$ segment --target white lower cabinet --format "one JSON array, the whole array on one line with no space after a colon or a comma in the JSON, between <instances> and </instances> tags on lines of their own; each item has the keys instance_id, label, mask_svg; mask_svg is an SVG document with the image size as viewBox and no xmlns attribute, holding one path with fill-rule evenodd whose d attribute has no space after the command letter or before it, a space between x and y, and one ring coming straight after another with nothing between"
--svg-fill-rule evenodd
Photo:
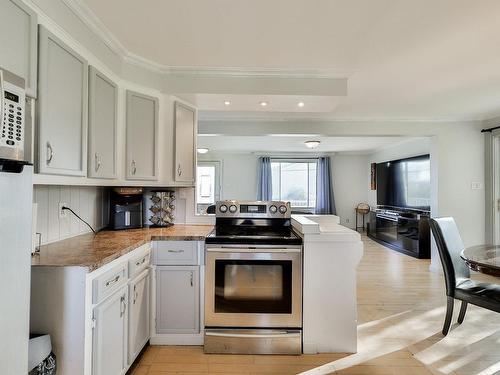
<instances>
[{"instance_id":1,"label":"white lower cabinet","mask_svg":"<svg viewBox=\"0 0 500 375\"><path fill-rule=\"evenodd\" d=\"M95 307L93 311L94 326L92 358L93 366L93 375L120 375L125 373L127 368L127 321L128 291L127 286L125 286Z\"/></svg>"},{"instance_id":2,"label":"white lower cabinet","mask_svg":"<svg viewBox=\"0 0 500 375\"><path fill-rule=\"evenodd\" d=\"M150 269L148 268L140 274L129 283L129 290L128 329L128 363L132 364L150 337Z\"/></svg>"},{"instance_id":3,"label":"white lower cabinet","mask_svg":"<svg viewBox=\"0 0 500 375\"><path fill-rule=\"evenodd\" d=\"M156 266L156 334L196 334L200 332L200 308L199 304L200 298L199 293L200 289L199 282L199 266Z\"/></svg>"}]
</instances>

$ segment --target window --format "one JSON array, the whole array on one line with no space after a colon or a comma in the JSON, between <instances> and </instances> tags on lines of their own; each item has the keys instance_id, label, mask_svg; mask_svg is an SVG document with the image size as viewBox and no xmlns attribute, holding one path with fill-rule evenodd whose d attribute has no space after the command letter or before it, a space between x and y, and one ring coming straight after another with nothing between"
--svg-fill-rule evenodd
<instances>
[{"instance_id":1,"label":"window","mask_svg":"<svg viewBox=\"0 0 500 375\"><path fill-rule=\"evenodd\" d=\"M221 184L220 181L220 161L199 161L197 168L197 185L196 198L197 214L206 214L206 209L211 205L215 204L216 201L220 199Z\"/></svg>"},{"instance_id":2,"label":"window","mask_svg":"<svg viewBox=\"0 0 500 375\"><path fill-rule=\"evenodd\" d=\"M272 176L272 196L273 200L277 200L290 201L292 208L309 209L314 209L316 204L316 160L285 160L281 161L275 160L271 160Z\"/></svg>"}]
</instances>

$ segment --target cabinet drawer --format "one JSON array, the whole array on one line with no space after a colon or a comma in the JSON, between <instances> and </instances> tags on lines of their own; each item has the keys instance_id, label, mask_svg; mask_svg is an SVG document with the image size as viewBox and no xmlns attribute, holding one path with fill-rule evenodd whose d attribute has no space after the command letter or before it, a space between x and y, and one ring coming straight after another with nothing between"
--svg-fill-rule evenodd
<instances>
[{"instance_id":1,"label":"cabinet drawer","mask_svg":"<svg viewBox=\"0 0 500 375\"><path fill-rule=\"evenodd\" d=\"M155 254L155 265L198 265L198 250L200 245L200 241L157 241L154 246Z\"/></svg>"},{"instance_id":2,"label":"cabinet drawer","mask_svg":"<svg viewBox=\"0 0 500 375\"><path fill-rule=\"evenodd\" d=\"M129 260L128 268L129 272L129 277L131 278L138 274L148 267L150 263L150 254L149 252L146 254L142 254L139 256L132 258L134 259Z\"/></svg>"},{"instance_id":3,"label":"cabinet drawer","mask_svg":"<svg viewBox=\"0 0 500 375\"><path fill-rule=\"evenodd\" d=\"M113 269L97 278L93 282L93 302L94 304L98 303L118 289L122 286L126 284L128 279L127 268L127 264L125 263Z\"/></svg>"}]
</instances>

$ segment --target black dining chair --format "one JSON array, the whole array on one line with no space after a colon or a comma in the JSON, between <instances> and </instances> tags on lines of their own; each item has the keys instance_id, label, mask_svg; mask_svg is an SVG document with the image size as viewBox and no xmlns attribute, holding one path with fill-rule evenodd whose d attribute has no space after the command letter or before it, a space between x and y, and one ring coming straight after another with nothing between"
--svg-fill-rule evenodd
<instances>
[{"instance_id":1,"label":"black dining chair","mask_svg":"<svg viewBox=\"0 0 500 375\"><path fill-rule=\"evenodd\" d=\"M500 312L500 285L496 284L478 282L470 279L470 271L460 255L464 248L457 225L452 217L430 219L431 229L435 239L443 268L445 278L447 299L447 308L445 320L442 332L444 336L448 334L452 318L455 298L462 301L460 312L458 318L458 323L461 324L465 317L468 303L488 309L496 312Z\"/></svg>"}]
</instances>

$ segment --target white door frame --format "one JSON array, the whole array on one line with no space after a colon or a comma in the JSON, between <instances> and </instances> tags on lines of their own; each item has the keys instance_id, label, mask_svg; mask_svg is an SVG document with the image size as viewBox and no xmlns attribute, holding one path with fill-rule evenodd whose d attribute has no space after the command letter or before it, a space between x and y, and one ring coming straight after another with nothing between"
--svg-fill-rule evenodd
<instances>
[{"instance_id":1,"label":"white door frame","mask_svg":"<svg viewBox=\"0 0 500 375\"><path fill-rule=\"evenodd\" d=\"M493 131L491 136L492 146L492 161L491 165L492 187L493 196L492 207L489 208L492 210L492 221L493 229L492 227L493 243L496 244L500 244L500 129L496 129L498 130Z\"/></svg>"}]
</instances>

